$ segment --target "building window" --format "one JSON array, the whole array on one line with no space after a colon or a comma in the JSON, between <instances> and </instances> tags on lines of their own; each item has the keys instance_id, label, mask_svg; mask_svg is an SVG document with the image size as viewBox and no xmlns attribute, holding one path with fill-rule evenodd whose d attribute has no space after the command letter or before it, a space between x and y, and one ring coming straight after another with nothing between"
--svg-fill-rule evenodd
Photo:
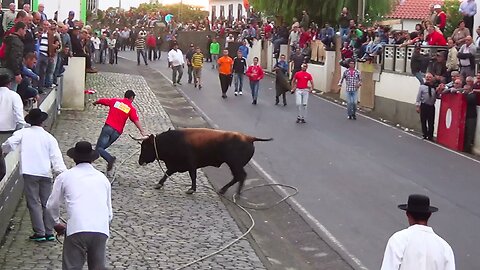
<instances>
[{"instance_id":1,"label":"building window","mask_svg":"<svg viewBox=\"0 0 480 270\"><path fill-rule=\"evenodd\" d=\"M233 4L230 4L229 6L229 10L228 19L230 22L233 21L234 17L233 6Z\"/></svg>"},{"instance_id":2,"label":"building window","mask_svg":"<svg viewBox=\"0 0 480 270\"><path fill-rule=\"evenodd\" d=\"M216 15L217 15L216 12L216 6L214 5L212 6L211 17L211 22L213 23L215 22L217 18Z\"/></svg>"}]
</instances>

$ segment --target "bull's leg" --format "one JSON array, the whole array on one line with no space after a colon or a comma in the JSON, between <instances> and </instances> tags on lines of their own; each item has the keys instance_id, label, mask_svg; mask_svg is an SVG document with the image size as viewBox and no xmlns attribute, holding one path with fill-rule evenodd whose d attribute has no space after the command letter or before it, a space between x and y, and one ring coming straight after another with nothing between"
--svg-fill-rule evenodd
<instances>
[{"instance_id":1,"label":"bull's leg","mask_svg":"<svg viewBox=\"0 0 480 270\"><path fill-rule=\"evenodd\" d=\"M164 185L164 184L168 177L172 175L174 173L176 173L172 170L168 169L167 170L164 175L160 180L154 187L156 189L161 189Z\"/></svg>"},{"instance_id":2,"label":"bull's leg","mask_svg":"<svg viewBox=\"0 0 480 270\"><path fill-rule=\"evenodd\" d=\"M196 190L196 185L197 171L195 168L194 170L190 170L189 173L191 180L191 187L187 192L186 190L186 194L193 194Z\"/></svg>"},{"instance_id":3,"label":"bull's leg","mask_svg":"<svg viewBox=\"0 0 480 270\"><path fill-rule=\"evenodd\" d=\"M240 193L243 187L246 176L247 175L243 167L237 168L235 168L231 167L231 170L234 177L232 180L223 187L220 189L219 193L222 195L233 185L237 182L239 182L239 186L238 189L237 194L241 194Z\"/></svg>"}]
</instances>

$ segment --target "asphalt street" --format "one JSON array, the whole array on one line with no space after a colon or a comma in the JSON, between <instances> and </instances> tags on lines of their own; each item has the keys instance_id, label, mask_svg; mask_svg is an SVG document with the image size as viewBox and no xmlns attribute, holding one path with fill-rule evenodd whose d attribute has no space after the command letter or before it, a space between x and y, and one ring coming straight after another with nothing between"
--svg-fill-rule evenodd
<instances>
[{"instance_id":1,"label":"asphalt street","mask_svg":"<svg viewBox=\"0 0 480 270\"><path fill-rule=\"evenodd\" d=\"M455 252L458 269L477 269L480 264L480 235L477 230L480 226L480 176L480 162L447 150L361 115L356 121L346 119L346 108L313 96L309 101L307 124L295 124L296 110L294 103L294 96L288 95L288 106L274 106L274 78L267 77L261 82L258 106L252 105L248 83L244 87L244 96L235 97L231 86L226 100L222 100L217 72L206 62L203 72L203 89L199 91L187 83L186 72L179 88L221 129L239 131L260 137L275 137L273 142L256 144L255 160L267 174L277 182L296 186L301 191L295 198L317 224L317 229L323 237L336 244L336 248L369 269L379 269L386 243L390 235L408 225L405 214L396 208L398 204L405 203L409 193L420 193L429 195L433 204L441 209L431 218L431 225L437 233L450 243ZM164 53L160 61L150 62L150 66L171 78ZM135 61L136 54L122 51L121 56Z\"/></svg>"}]
</instances>

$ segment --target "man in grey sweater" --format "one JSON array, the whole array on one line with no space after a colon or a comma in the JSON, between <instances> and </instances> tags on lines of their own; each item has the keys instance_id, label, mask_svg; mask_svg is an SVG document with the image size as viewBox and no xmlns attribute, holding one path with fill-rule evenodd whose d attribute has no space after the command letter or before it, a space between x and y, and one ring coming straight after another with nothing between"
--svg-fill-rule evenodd
<instances>
[{"instance_id":1,"label":"man in grey sweater","mask_svg":"<svg viewBox=\"0 0 480 270\"><path fill-rule=\"evenodd\" d=\"M5 32L9 30L9 29L13 27L15 18L16 18L17 13L15 10L15 3L10 3L9 8L9 10L4 12L3 18L2 25Z\"/></svg>"}]
</instances>

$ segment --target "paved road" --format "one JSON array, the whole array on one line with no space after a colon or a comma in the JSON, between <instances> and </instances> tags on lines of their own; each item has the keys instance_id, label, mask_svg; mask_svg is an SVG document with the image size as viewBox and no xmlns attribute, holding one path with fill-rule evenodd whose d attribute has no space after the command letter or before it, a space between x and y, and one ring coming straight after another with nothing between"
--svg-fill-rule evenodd
<instances>
[{"instance_id":1,"label":"paved road","mask_svg":"<svg viewBox=\"0 0 480 270\"><path fill-rule=\"evenodd\" d=\"M244 89L245 96L234 97L232 91L226 100L220 99L220 88L217 74L206 64L203 73L204 88L200 91L187 84L185 76L180 88L204 113L223 129L240 131L263 137L275 137L275 142L258 145L254 158L277 182L295 185L301 190L296 200L335 237L348 253L359 259L364 266L370 269L378 269L381 263L384 247L389 236L407 225L404 213L396 208L397 204L404 203L410 193L428 193L434 205L440 207L440 212L433 216L431 223L435 230L451 244L456 254L458 269L476 269L480 263L480 236L477 232L480 227L480 195L480 164L474 161L362 116L356 121L347 120L345 109L319 98L310 98L308 123L304 125L295 124L295 110L293 96L289 96L287 107L274 106L274 87L271 77L262 81L258 106L252 105L248 90ZM153 62L149 65L170 77L164 54L160 62ZM133 60L133 53L122 53L123 57Z\"/></svg>"}]
</instances>

